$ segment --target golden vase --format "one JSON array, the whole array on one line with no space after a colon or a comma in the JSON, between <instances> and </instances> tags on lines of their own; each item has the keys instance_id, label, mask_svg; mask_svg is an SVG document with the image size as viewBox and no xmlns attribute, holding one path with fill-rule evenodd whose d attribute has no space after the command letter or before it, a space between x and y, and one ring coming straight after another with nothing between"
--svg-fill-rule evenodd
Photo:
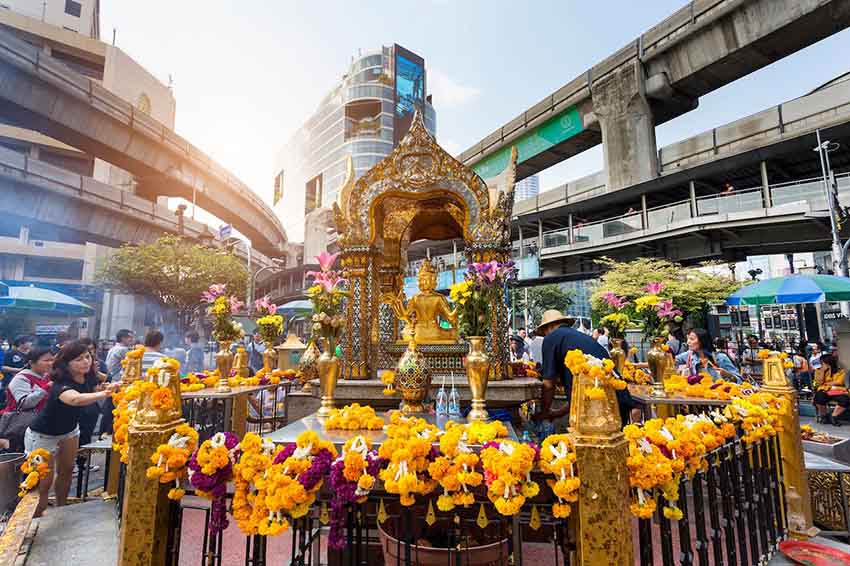
<instances>
[{"instance_id":1,"label":"golden vase","mask_svg":"<svg viewBox=\"0 0 850 566\"><path fill-rule=\"evenodd\" d=\"M220 375L218 384L215 392L226 393L232 392L228 382L233 364L234 356L230 351L231 341L223 340L219 342L219 349L215 356L217 365Z\"/></svg>"},{"instance_id":2,"label":"golden vase","mask_svg":"<svg viewBox=\"0 0 850 566\"><path fill-rule=\"evenodd\" d=\"M431 381L431 372L426 359L417 349L415 341L410 339L409 346L400 359L395 374L395 387L401 394L403 401L400 410L405 414L426 412L424 401L430 389Z\"/></svg>"},{"instance_id":3,"label":"golden vase","mask_svg":"<svg viewBox=\"0 0 850 566\"><path fill-rule=\"evenodd\" d=\"M652 340L652 346L647 353L647 363L653 378L653 396L663 397L665 395L663 383L665 374L667 370L669 362L669 355L663 350L664 338L659 337Z\"/></svg>"},{"instance_id":4,"label":"golden vase","mask_svg":"<svg viewBox=\"0 0 850 566\"><path fill-rule=\"evenodd\" d=\"M323 417L329 416L335 407L334 402L334 396L335 390L340 373L340 361L328 345L325 351L317 359L316 366L320 382L321 400L321 405L317 412L318 416Z\"/></svg>"},{"instance_id":5,"label":"golden vase","mask_svg":"<svg viewBox=\"0 0 850 566\"><path fill-rule=\"evenodd\" d=\"M623 349L624 340L621 338L611 338L611 343L612 345L609 351L609 355L614 363L617 372L622 378L626 357L626 353Z\"/></svg>"},{"instance_id":6,"label":"golden vase","mask_svg":"<svg viewBox=\"0 0 850 566\"><path fill-rule=\"evenodd\" d=\"M263 354L263 365L265 375L271 375L277 364L277 353L274 347L274 342L270 341L265 341L265 350Z\"/></svg>"},{"instance_id":7,"label":"golden vase","mask_svg":"<svg viewBox=\"0 0 850 566\"><path fill-rule=\"evenodd\" d=\"M298 370L301 375L300 379L303 392L311 392L313 388L311 381L319 378L317 366L318 359L321 353L316 344L315 340L311 338L306 349L300 359L298 366Z\"/></svg>"},{"instance_id":8,"label":"golden vase","mask_svg":"<svg viewBox=\"0 0 850 566\"><path fill-rule=\"evenodd\" d=\"M480 336L468 337L469 345L469 352L466 357L466 367L468 383L471 391L472 401L472 407L468 417L468 421L482 421L488 419L488 414L486 410L486 394L488 383L491 363L489 357L484 350L485 338Z\"/></svg>"}]
</instances>

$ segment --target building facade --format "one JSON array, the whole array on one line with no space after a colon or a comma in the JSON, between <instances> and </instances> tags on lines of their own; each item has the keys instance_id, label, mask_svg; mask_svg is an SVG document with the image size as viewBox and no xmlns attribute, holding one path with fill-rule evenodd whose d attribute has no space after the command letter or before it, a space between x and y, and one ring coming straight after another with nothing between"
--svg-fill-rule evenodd
<instances>
[{"instance_id":1,"label":"building facade","mask_svg":"<svg viewBox=\"0 0 850 566\"><path fill-rule=\"evenodd\" d=\"M99 0L0 0L0 28L38 46L43 52L96 82L170 128L174 127L176 101L170 88L117 47L100 41ZM66 293L103 312L103 317L121 322L131 328L144 329L146 307L140 298L132 296L115 296L95 286L97 270L111 252L112 247L89 241L77 232L55 225L35 222L22 211L6 210L0 220L0 280L12 285L26 282ZM136 180L125 170L27 127L28 122L0 111L0 147L26 155L30 158L114 186L131 194L135 191ZM88 320L60 321L39 320L35 330L41 327L59 328L67 323L81 335L91 335L98 327L98 316ZM103 325L103 337L113 333L108 325Z\"/></svg>"},{"instance_id":2,"label":"building facade","mask_svg":"<svg viewBox=\"0 0 850 566\"><path fill-rule=\"evenodd\" d=\"M516 183L515 184L515 202L517 202L536 197L539 193L539 179L538 175L532 175Z\"/></svg>"},{"instance_id":3,"label":"building facade","mask_svg":"<svg viewBox=\"0 0 850 566\"><path fill-rule=\"evenodd\" d=\"M322 100L317 109L280 152L275 180L275 208L291 241L303 241L305 237L305 217L318 208L329 208L345 178L347 157L352 157L355 173L359 177L385 157L408 131L415 108L423 109L426 126L433 135L436 130L436 115L426 90L427 85L424 59L397 44L358 54L352 61L342 79Z\"/></svg>"}]
</instances>

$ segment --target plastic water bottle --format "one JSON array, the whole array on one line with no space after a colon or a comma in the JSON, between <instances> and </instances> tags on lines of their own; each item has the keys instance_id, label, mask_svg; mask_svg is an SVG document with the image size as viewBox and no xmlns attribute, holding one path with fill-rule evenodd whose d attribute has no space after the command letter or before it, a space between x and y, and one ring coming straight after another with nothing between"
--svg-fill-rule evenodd
<instances>
[{"instance_id":1,"label":"plastic water bottle","mask_svg":"<svg viewBox=\"0 0 850 566\"><path fill-rule=\"evenodd\" d=\"M460 398L458 393L455 387L454 380L454 375L452 371L452 384L451 391L448 398L448 412L451 417L459 416L461 415L460 408Z\"/></svg>"},{"instance_id":2,"label":"plastic water bottle","mask_svg":"<svg viewBox=\"0 0 850 566\"><path fill-rule=\"evenodd\" d=\"M443 381L439 390L436 397L436 413L438 417L442 416L446 416L449 412L448 401L448 396L445 389L445 376L443 376Z\"/></svg>"}]
</instances>

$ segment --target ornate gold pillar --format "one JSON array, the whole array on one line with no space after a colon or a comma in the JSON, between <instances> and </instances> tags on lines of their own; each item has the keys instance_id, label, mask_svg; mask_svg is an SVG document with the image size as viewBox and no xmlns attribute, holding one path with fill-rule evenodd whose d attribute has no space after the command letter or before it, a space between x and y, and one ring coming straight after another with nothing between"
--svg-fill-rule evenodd
<instances>
[{"instance_id":1,"label":"ornate gold pillar","mask_svg":"<svg viewBox=\"0 0 850 566\"><path fill-rule=\"evenodd\" d=\"M152 407L150 393L143 393L139 401L139 408L129 426L129 462L127 468L119 546L119 566L160 566L166 563L166 543L173 526L169 524L170 518L170 501L167 497L169 486L147 478L146 471L151 464L150 458L160 444L167 442L177 426L183 422L181 414L181 397L178 373L163 369L153 381L167 382L172 394L173 402L169 409L156 409Z\"/></svg>"},{"instance_id":2,"label":"ornate gold pillar","mask_svg":"<svg viewBox=\"0 0 850 566\"><path fill-rule=\"evenodd\" d=\"M386 350L386 346L394 344L399 337L399 323L390 306L379 300L378 313L374 330L373 345L377 354L376 368L390 369L396 367L395 358ZM378 298L385 293L396 295L403 286L403 281L398 258L394 264L382 263L377 273L378 283Z\"/></svg>"},{"instance_id":3,"label":"ornate gold pillar","mask_svg":"<svg viewBox=\"0 0 850 566\"><path fill-rule=\"evenodd\" d=\"M807 472L805 468L801 434L797 391L788 381L781 361L778 356L772 355L763 362L763 390L784 399L787 403L787 412L781 419L781 429L778 434L780 448L783 479L786 495L786 513L790 537L799 540L805 540L819 532L813 525L813 517Z\"/></svg>"},{"instance_id":4,"label":"ornate gold pillar","mask_svg":"<svg viewBox=\"0 0 850 566\"><path fill-rule=\"evenodd\" d=\"M349 296L346 300L345 312L346 316L346 326L343 339L343 354L341 378L346 379L370 379L374 370L375 358L372 337L373 324L377 316L377 307L379 299L379 289L377 284L375 255L369 246L358 246L343 249L341 260L343 275L348 281Z\"/></svg>"},{"instance_id":5,"label":"ornate gold pillar","mask_svg":"<svg viewBox=\"0 0 850 566\"><path fill-rule=\"evenodd\" d=\"M577 531L579 566L595 566L600 564L630 566L634 564L631 519L629 507L630 498L626 460L628 453L628 442L621 431L621 422L615 393L612 387L605 385L606 398L601 400L589 400L584 392L594 385L586 374L574 379L570 412L570 433L575 445L577 465L581 480L579 495L577 519Z\"/></svg>"}]
</instances>

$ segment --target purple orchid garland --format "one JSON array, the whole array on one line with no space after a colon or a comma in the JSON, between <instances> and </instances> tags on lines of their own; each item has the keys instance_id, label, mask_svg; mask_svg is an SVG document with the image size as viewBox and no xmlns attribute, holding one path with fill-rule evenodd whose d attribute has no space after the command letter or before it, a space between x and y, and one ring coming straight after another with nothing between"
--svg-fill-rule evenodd
<instances>
[{"instance_id":1,"label":"purple orchid garland","mask_svg":"<svg viewBox=\"0 0 850 566\"><path fill-rule=\"evenodd\" d=\"M206 492L210 495L212 503L208 530L211 535L216 535L222 532L229 524L227 517L226 501L227 485L232 479L233 473L233 462L239 458L238 450L231 453L231 458L227 465L219 469L212 476L201 472L202 467L197 460L197 449L190 458L187 464L190 482L193 488ZM224 432L224 445L229 451L233 451L239 444L238 438L234 433Z\"/></svg>"},{"instance_id":2,"label":"purple orchid garland","mask_svg":"<svg viewBox=\"0 0 850 566\"><path fill-rule=\"evenodd\" d=\"M344 475L344 457L340 456L333 463L330 469L329 485L333 494L330 505L330 527L328 539L329 547L336 550L343 550L346 546L346 541L344 535L345 520L348 506L356 502L358 498L356 492L358 481L348 481ZM378 457L376 451L372 450L366 453L367 464L366 473L376 478L382 466L382 461Z\"/></svg>"}]
</instances>

